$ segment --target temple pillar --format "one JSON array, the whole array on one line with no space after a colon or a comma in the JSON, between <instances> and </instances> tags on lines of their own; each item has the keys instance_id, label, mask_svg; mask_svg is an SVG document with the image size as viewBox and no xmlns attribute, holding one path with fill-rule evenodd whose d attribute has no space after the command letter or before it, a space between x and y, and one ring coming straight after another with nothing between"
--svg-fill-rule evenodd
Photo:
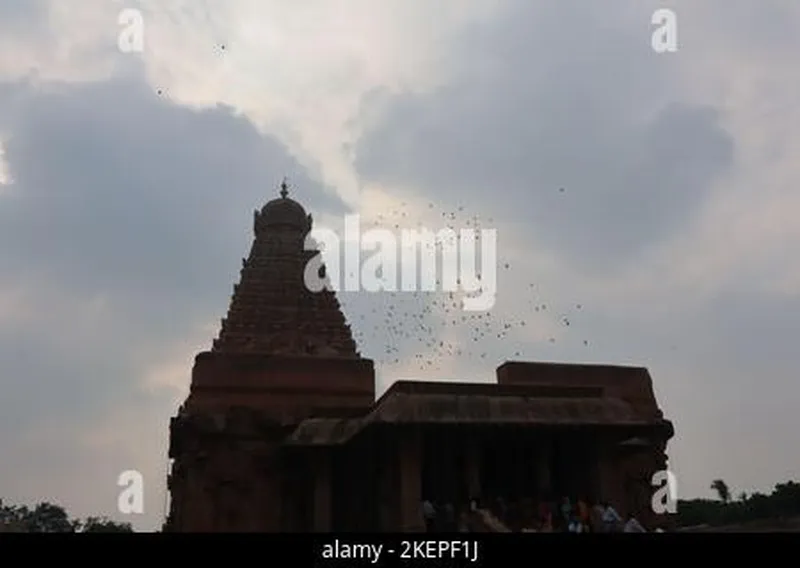
<instances>
[{"instance_id":1,"label":"temple pillar","mask_svg":"<svg viewBox=\"0 0 800 568\"><path fill-rule=\"evenodd\" d=\"M421 506L422 500L421 463L422 456L420 435L417 431L400 436L399 451L399 469L400 523L399 530L403 532L425 532L425 527Z\"/></svg>"},{"instance_id":2,"label":"temple pillar","mask_svg":"<svg viewBox=\"0 0 800 568\"><path fill-rule=\"evenodd\" d=\"M536 482L536 492L539 498L549 498L552 493L552 455L553 441L549 437L545 438L541 438L538 443L534 447L534 458Z\"/></svg>"},{"instance_id":3,"label":"temple pillar","mask_svg":"<svg viewBox=\"0 0 800 568\"><path fill-rule=\"evenodd\" d=\"M451 445L443 448L441 457L443 458L442 467L443 479L450 480L441 486L440 498L449 503L455 505L458 499L459 487L457 480L459 479L457 446ZM418 472L417 477L421 479L422 454L419 455L418 462Z\"/></svg>"},{"instance_id":4,"label":"temple pillar","mask_svg":"<svg viewBox=\"0 0 800 568\"><path fill-rule=\"evenodd\" d=\"M376 454L379 469L377 477L378 481L378 498L377 502L379 509L378 514L380 523L380 527L383 532L392 532L397 531L398 527L399 508L398 473L399 459L398 461L397 447L386 441L385 445L378 446Z\"/></svg>"},{"instance_id":5,"label":"temple pillar","mask_svg":"<svg viewBox=\"0 0 800 568\"><path fill-rule=\"evenodd\" d=\"M468 443L465 449L465 460L466 478L468 495L468 499L478 499L482 496L481 477L481 447L474 443Z\"/></svg>"},{"instance_id":6,"label":"temple pillar","mask_svg":"<svg viewBox=\"0 0 800 568\"><path fill-rule=\"evenodd\" d=\"M331 464L331 457L326 450L316 455L315 454L311 464L314 472L314 532L330 532L332 519Z\"/></svg>"},{"instance_id":7,"label":"temple pillar","mask_svg":"<svg viewBox=\"0 0 800 568\"><path fill-rule=\"evenodd\" d=\"M255 492L256 498L260 505L257 515L258 520L253 530L257 531L262 530L272 532L279 532L283 530L282 513L285 507L284 502L285 494L282 490L283 482L283 476L272 450L261 457L260 464L255 482Z\"/></svg>"},{"instance_id":8,"label":"temple pillar","mask_svg":"<svg viewBox=\"0 0 800 568\"><path fill-rule=\"evenodd\" d=\"M627 512L628 505L624 489L624 483L623 474L621 470L620 458L615 451L613 445L606 443L602 443L598 449L596 465L596 479L598 480L599 498L600 501L607 501L622 515Z\"/></svg>"},{"instance_id":9,"label":"temple pillar","mask_svg":"<svg viewBox=\"0 0 800 568\"><path fill-rule=\"evenodd\" d=\"M280 487L280 492L282 496L280 504L280 528L278 532L294 532L298 530L299 520L298 510L299 505L297 497L297 476L291 473L294 468L294 461L293 456L288 456L280 466L281 470Z\"/></svg>"}]
</instances>

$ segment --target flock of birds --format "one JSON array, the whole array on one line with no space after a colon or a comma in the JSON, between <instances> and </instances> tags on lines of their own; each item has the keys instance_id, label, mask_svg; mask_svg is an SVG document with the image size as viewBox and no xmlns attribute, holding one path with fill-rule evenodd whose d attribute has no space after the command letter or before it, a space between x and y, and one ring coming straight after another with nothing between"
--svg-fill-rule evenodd
<instances>
[{"instance_id":1,"label":"flock of birds","mask_svg":"<svg viewBox=\"0 0 800 568\"><path fill-rule=\"evenodd\" d=\"M524 275L516 274L511 262L497 257L497 305L488 311L465 311L462 306L464 291L443 291L441 284L441 274L437 274L436 291L385 291L377 293L339 293L339 298L352 326L354 337L362 353L383 367L392 367L421 375L440 370L446 361L456 360L463 365L486 364L495 366L505 359L523 359L530 358L529 349L536 340L536 328L552 327L553 320L565 331L571 331L583 308L581 303L572 304L568 310L557 309L542 299L536 284L523 282ZM480 250L481 220L478 216L468 216L460 206L455 211L437 211L437 206L429 202L428 209L433 213L438 213L443 222L441 226L457 231L463 227L476 230L476 250ZM409 229L408 219L413 218L405 202L395 209L376 216L372 224L374 228ZM555 333L542 339L545 343L555 344L565 333ZM588 339L578 338L582 346L589 347ZM513 301L505 306L504 297ZM479 278L481 263L479 259L477 274Z\"/></svg>"},{"instance_id":2,"label":"flock of birds","mask_svg":"<svg viewBox=\"0 0 800 568\"><path fill-rule=\"evenodd\" d=\"M456 359L463 363L497 364L502 359L526 359L526 348L537 340L528 331L539 323L558 317L559 324L565 328L571 328L576 313L582 310L582 304L574 304L569 312L553 315L554 310L540 297L535 283L529 283L523 293L517 288L510 293L516 297L509 314L501 305L504 283L514 279L514 268L510 262L497 259L498 306L483 312L464 311L462 305L463 291L442 291L441 280L437 280L437 291L361 293L338 293L339 298L353 330L353 336L361 352L383 367L399 367L422 374L440 370L444 361ZM480 250L481 217L466 215L462 205L453 211L439 210L435 203L428 203L429 213L439 213L443 226L451 229L470 228L476 230L476 250ZM376 216L372 226L376 228L411 228L407 222L412 216L406 203L401 203L398 208ZM545 339L549 344L556 344L555 334ZM227 48L224 43L215 47L223 53ZM589 341L581 338L582 346L589 347ZM520 285L520 276L510 287ZM158 96L164 94L163 89L157 89ZM558 192L565 193L563 186Z\"/></svg>"}]
</instances>

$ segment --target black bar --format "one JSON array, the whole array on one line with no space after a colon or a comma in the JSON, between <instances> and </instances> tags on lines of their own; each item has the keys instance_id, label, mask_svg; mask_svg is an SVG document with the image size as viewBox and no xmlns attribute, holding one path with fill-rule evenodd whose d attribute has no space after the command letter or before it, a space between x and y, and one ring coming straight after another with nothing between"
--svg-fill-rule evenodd
<instances>
[{"instance_id":1,"label":"black bar","mask_svg":"<svg viewBox=\"0 0 800 568\"><path fill-rule=\"evenodd\" d=\"M407 566L500 567L535 566L561 559L565 562L614 560L644 565L691 561L696 554L712 554L716 563L765 546L772 552L785 545L789 554L798 541L795 533L709 533L697 534L665 533L600 535L594 534L541 533L487 534L465 533L442 535L384 534L275 535L270 534L32 534L0 534L0 545L7 558L17 549L29 563L40 557L51 557L61 562L70 557L129 565L136 561L146 568L174 561L180 566L203 565L221 561L223 566L251 564L260 568L275 567L374 566L378 567Z\"/></svg>"}]
</instances>

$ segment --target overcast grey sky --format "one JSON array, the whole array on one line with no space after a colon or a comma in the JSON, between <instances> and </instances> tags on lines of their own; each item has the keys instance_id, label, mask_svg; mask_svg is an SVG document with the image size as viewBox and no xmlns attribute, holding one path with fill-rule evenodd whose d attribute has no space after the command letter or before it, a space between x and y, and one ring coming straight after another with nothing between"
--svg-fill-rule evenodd
<instances>
[{"instance_id":1,"label":"overcast grey sky","mask_svg":"<svg viewBox=\"0 0 800 568\"><path fill-rule=\"evenodd\" d=\"M384 297L343 297L354 328L368 335L361 350L377 362L381 390L397 378L492 380L495 366L510 358L647 365L651 370L661 406L678 431L668 453L683 497L710 495L710 480L723 477L734 491L770 490L775 483L800 476L795 434L800 428L798 369L800 358L800 192L797 188L800 117L800 6L792 0L633 1L503 0L306 0L112 1L0 0L0 456L0 497L15 502L58 501L76 515L116 514L117 474L135 468L145 474L146 510L135 526L153 529L162 520L168 421L188 388L193 354L210 346L251 239L252 209L273 197L281 177L290 176L298 199L323 223L351 210L369 218L403 208L405 224L442 225L441 211L481 216L483 226L497 228L502 265L494 322L528 320L504 337L472 341L471 328L431 308L427 320L447 342L465 345L461 356L446 356L383 324ZM124 55L117 48L117 14L127 6L144 11L145 53ZM678 13L678 52L658 55L650 48L651 13L664 5ZM548 311L530 310L531 283Z\"/></svg>"}]
</instances>

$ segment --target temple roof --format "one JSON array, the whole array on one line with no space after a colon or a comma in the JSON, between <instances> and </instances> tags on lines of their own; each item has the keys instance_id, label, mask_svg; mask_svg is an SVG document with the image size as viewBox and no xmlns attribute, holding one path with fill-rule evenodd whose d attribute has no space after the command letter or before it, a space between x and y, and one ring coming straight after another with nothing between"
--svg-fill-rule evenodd
<instances>
[{"instance_id":1,"label":"temple roof","mask_svg":"<svg viewBox=\"0 0 800 568\"><path fill-rule=\"evenodd\" d=\"M398 381L382 396L368 414L360 418L313 418L303 421L286 441L291 445L327 445L344 443L370 425L379 423L390 424L528 425L611 426L659 426L667 424L659 414L643 413L623 399L608 396L601 390L590 387L551 387L482 383L469 383Z\"/></svg>"},{"instance_id":2,"label":"temple roof","mask_svg":"<svg viewBox=\"0 0 800 568\"><path fill-rule=\"evenodd\" d=\"M305 241L312 228L312 218L299 203L288 197L288 186L284 180L279 197L268 202L261 210L254 213L254 239L248 258L244 259L239 283L235 285L227 315L222 321L219 335L211 350L217 352L239 352L279 355L359 358L353 337L335 294L330 289L312 293L304 284L304 273L308 262L318 254L319 250L305 250Z\"/></svg>"}]
</instances>

